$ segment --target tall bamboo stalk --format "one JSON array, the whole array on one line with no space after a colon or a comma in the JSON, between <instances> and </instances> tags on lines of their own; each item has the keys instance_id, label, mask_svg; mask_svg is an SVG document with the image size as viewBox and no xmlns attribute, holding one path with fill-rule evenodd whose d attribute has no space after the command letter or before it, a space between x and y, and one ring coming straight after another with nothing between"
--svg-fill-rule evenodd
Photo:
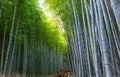
<instances>
[{"instance_id":1,"label":"tall bamboo stalk","mask_svg":"<svg viewBox=\"0 0 120 77\"><path fill-rule=\"evenodd\" d=\"M109 56L108 52L107 39L105 32L105 30L104 23L103 18L104 20L103 15L100 4L100 0L97 0L98 9L99 19L100 19L99 22L100 26L99 24L100 28L100 31L99 29L100 33L100 38L101 36L100 40L101 38L102 50L102 55L104 59L104 63L105 73L106 77L113 77L112 74L110 66L110 61L108 56Z\"/></svg>"},{"instance_id":2,"label":"tall bamboo stalk","mask_svg":"<svg viewBox=\"0 0 120 77\"><path fill-rule=\"evenodd\" d=\"M14 12L12 22L12 27L11 28L9 41L7 51L5 62L4 69L3 73L6 73L6 69L8 60L9 52L10 52L10 48L12 40L13 31L15 20L16 12L17 6L17 2L19 1L16 1L15 4L14 8Z\"/></svg>"},{"instance_id":3,"label":"tall bamboo stalk","mask_svg":"<svg viewBox=\"0 0 120 77\"><path fill-rule=\"evenodd\" d=\"M6 16L5 20L6 18L5 23L4 32L3 36L4 34L3 39L2 51L1 62L1 74L3 71L2 72L3 67L3 63L4 53L5 44L6 34L6 29L8 22L8 10L7 12L8 8L7 4L8 6L8 1L6 1ZM1 12L2 10L2 3L1 5Z\"/></svg>"},{"instance_id":4,"label":"tall bamboo stalk","mask_svg":"<svg viewBox=\"0 0 120 77\"><path fill-rule=\"evenodd\" d=\"M118 26L119 32L120 34L120 0L110 0L112 5L115 16Z\"/></svg>"}]
</instances>

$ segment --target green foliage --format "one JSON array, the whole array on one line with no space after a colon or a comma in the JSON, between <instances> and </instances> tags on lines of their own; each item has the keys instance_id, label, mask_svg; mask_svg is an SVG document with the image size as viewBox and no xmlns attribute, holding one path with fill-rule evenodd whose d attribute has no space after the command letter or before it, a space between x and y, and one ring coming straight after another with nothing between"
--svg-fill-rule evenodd
<instances>
[{"instance_id":1,"label":"green foliage","mask_svg":"<svg viewBox=\"0 0 120 77\"><path fill-rule=\"evenodd\" d=\"M34 36L33 35L35 43L41 42L42 39L42 42L46 44L51 50L52 48L53 50L54 46L61 49L61 50L65 50L66 48L66 42L64 36L58 27L55 21L52 21L47 18L44 14L44 12L42 12L40 8L38 8L37 0L18 0L17 5L16 9L17 9L15 17L15 22L14 20L15 25L13 34L13 38L14 38L16 26L19 18L20 17L19 29L18 30L17 40L22 43L22 42L24 39L24 26L28 27L27 28L27 36L28 42L30 45L31 36L31 32L32 32ZM1 1L2 7L1 6L2 10L2 17L0 19L1 28L0 29L0 35L1 33L0 37L3 37L4 31L4 29L5 31L4 26L7 21L6 36L7 34L6 38L9 38L10 34L10 30L11 28L13 15L15 7L15 3L17 0L8 0L7 2L3 1ZM3 39L4 38L0 39L3 40ZM8 42L7 40L6 42Z\"/></svg>"},{"instance_id":2,"label":"green foliage","mask_svg":"<svg viewBox=\"0 0 120 77\"><path fill-rule=\"evenodd\" d=\"M39 31L37 30L41 31L38 33L42 33L39 35L41 36L43 41L47 44L48 44L49 47L52 48L55 46L57 48L61 48L59 49L65 50L66 48L66 42L64 37L61 31L57 25L55 21L48 20L46 16L43 14L41 14L41 22L39 27L40 28L36 30Z\"/></svg>"},{"instance_id":3,"label":"green foliage","mask_svg":"<svg viewBox=\"0 0 120 77\"><path fill-rule=\"evenodd\" d=\"M64 23L64 29L68 31L67 28L66 24L67 26L68 24L69 23L67 22L72 21L72 15L71 17L70 7L69 0L58 0L60 1L56 0L45 0L46 6L47 4L50 8L48 9L53 10L54 10L57 16L60 16L60 18Z\"/></svg>"}]
</instances>

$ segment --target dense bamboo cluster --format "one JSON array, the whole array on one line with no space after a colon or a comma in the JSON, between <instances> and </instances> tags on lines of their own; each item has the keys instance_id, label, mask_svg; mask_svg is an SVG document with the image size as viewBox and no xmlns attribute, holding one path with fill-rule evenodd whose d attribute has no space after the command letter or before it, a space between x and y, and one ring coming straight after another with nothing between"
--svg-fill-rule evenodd
<instances>
[{"instance_id":1,"label":"dense bamboo cluster","mask_svg":"<svg viewBox=\"0 0 120 77\"><path fill-rule=\"evenodd\" d=\"M71 67L75 76L76 77L119 77L120 75L120 61L119 63L120 57L120 29L119 31L120 25L120 10L119 12L120 6L120 1L118 0L76 0L78 1L73 0L69 0L70 8L71 10L72 24L69 20L68 23L68 30L71 32L67 34L68 42L68 44L70 52ZM79 9L78 7L79 4ZM112 3L112 7L111 5Z\"/></svg>"},{"instance_id":2,"label":"dense bamboo cluster","mask_svg":"<svg viewBox=\"0 0 120 77\"><path fill-rule=\"evenodd\" d=\"M62 33L58 27L58 26L55 21L51 23L42 11L38 4L38 1L36 0L11 0L0 0L0 77L45 77L50 74L52 74L56 73L58 69L62 66L67 66L67 58L65 57L67 53L66 51L66 47L65 40Z\"/></svg>"}]
</instances>

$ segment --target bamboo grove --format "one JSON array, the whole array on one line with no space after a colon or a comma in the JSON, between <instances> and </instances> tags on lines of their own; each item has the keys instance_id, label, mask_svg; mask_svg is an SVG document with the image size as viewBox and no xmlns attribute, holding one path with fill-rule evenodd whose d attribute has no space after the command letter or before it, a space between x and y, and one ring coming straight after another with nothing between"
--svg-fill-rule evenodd
<instances>
[{"instance_id":1,"label":"bamboo grove","mask_svg":"<svg viewBox=\"0 0 120 77\"><path fill-rule=\"evenodd\" d=\"M55 74L60 67L63 67L70 70L74 77L120 77L120 20L120 0L4 0L0 0L0 77L3 75L7 75L9 77L13 74L22 75L19 77L46 77L51 74ZM47 8L55 16L50 19L45 10L43 10ZM38 3L42 1L44 4L44 8ZM64 27L62 31L60 27Z\"/></svg>"},{"instance_id":2,"label":"bamboo grove","mask_svg":"<svg viewBox=\"0 0 120 77\"><path fill-rule=\"evenodd\" d=\"M72 61L71 65L75 77L119 77L120 75L120 61L119 63L120 57L120 29L119 31L120 26L119 24L120 22L118 17L120 16L120 10L119 12L120 6L120 1L118 0L70 0L69 6L71 15L71 21L68 20L67 22L68 26L68 31L72 31L68 34L67 34L69 50L70 50L71 61Z\"/></svg>"},{"instance_id":3,"label":"bamboo grove","mask_svg":"<svg viewBox=\"0 0 120 77\"><path fill-rule=\"evenodd\" d=\"M120 75L120 61L119 63L120 57L120 29L119 31L120 25L119 26L120 20L120 10L119 12L120 6L120 1L118 0L70 0L66 1L60 1L59 3L63 4L62 5L54 4L53 6L49 5L55 9L56 9L56 11L61 17L61 18L64 22L66 32L66 36L68 45L69 55L69 60L70 58L72 72L73 72L75 77L119 77ZM46 3L51 4L52 4L51 1L47 0ZM57 0L54 0L53 3L56 1ZM61 8L59 11L58 8Z\"/></svg>"},{"instance_id":4,"label":"bamboo grove","mask_svg":"<svg viewBox=\"0 0 120 77\"><path fill-rule=\"evenodd\" d=\"M0 77L4 77L1 75L5 75L5 77L11 77L12 74L16 74L17 77L17 75L23 77L38 77L42 76L44 77L47 75L56 73L58 68L62 66L66 66L67 62L67 57L63 56L67 54L66 49L66 42L64 36L58 27L55 21L51 22L45 15L42 11L38 4L38 1L36 0L0 0ZM64 63L63 61L64 59Z\"/></svg>"}]
</instances>

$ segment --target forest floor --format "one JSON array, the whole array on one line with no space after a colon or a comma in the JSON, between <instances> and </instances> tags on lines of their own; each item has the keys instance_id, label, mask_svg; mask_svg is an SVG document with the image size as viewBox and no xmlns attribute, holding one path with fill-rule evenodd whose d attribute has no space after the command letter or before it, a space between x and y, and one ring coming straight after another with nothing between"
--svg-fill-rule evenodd
<instances>
[{"instance_id":1,"label":"forest floor","mask_svg":"<svg viewBox=\"0 0 120 77\"><path fill-rule=\"evenodd\" d=\"M45 77L73 77L74 77L71 71L66 69L63 67L61 67L56 74L52 74ZM29 77L29 75L24 75L20 73L11 73L13 74L9 74L10 75L8 76L8 74L4 74L0 74L0 77L24 77ZM35 75L35 76L32 77L43 77L45 76L39 75Z\"/></svg>"},{"instance_id":2,"label":"forest floor","mask_svg":"<svg viewBox=\"0 0 120 77\"><path fill-rule=\"evenodd\" d=\"M9 77L23 77L22 74L10 74ZM0 74L0 77L8 77L8 75L4 74Z\"/></svg>"},{"instance_id":3,"label":"forest floor","mask_svg":"<svg viewBox=\"0 0 120 77\"><path fill-rule=\"evenodd\" d=\"M0 77L29 77L27 76L22 76L22 74L10 74L9 76L5 74L0 74ZM46 76L49 77L67 77L65 76L61 76L57 74L53 74L53 75ZM33 76L36 77L45 77L43 76ZM71 77L73 77L73 75L68 76Z\"/></svg>"}]
</instances>

